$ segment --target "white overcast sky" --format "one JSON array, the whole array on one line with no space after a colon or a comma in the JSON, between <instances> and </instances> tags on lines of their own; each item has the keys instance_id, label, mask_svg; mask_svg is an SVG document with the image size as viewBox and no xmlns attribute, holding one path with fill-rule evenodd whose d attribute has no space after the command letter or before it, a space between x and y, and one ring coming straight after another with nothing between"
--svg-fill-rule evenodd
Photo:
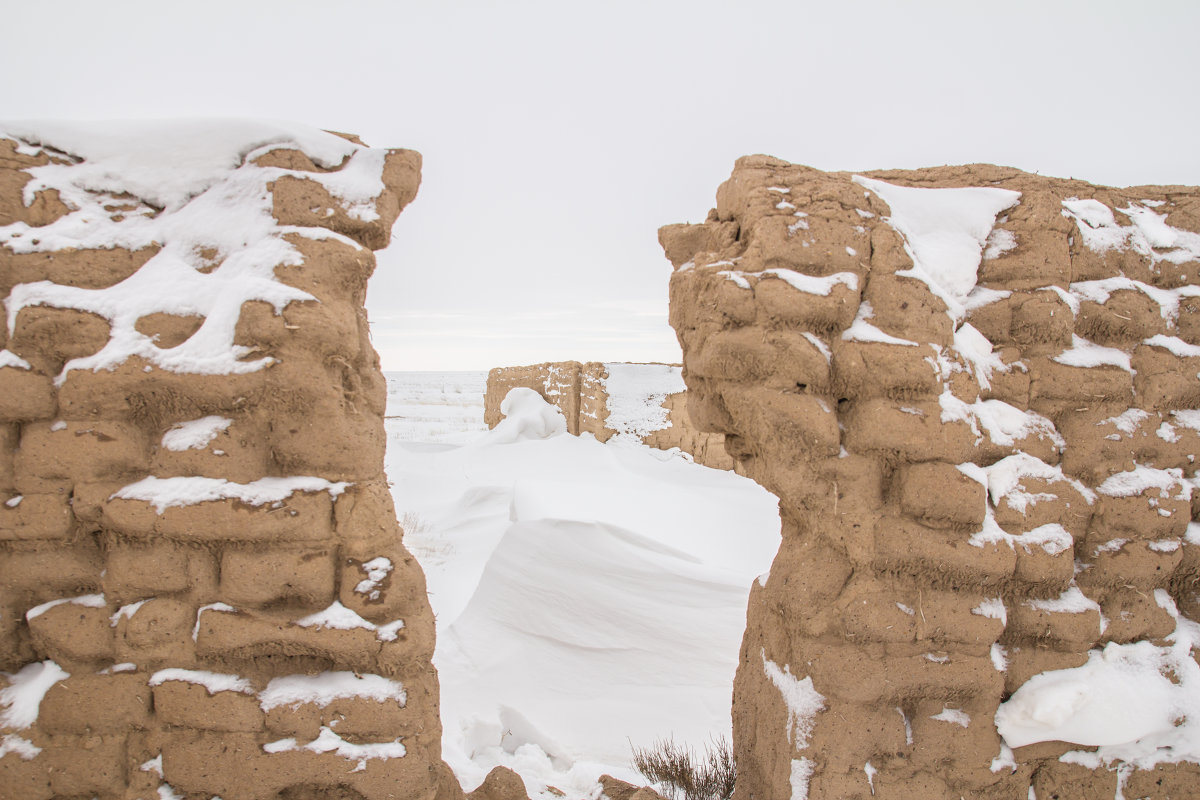
<instances>
[{"instance_id":1,"label":"white overcast sky","mask_svg":"<svg viewBox=\"0 0 1200 800\"><path fill-rule=\"evenodd\" d=\"M368 292L373 338L386 369L475 369L548 360L679 360L679 349L666 322L668 265L656 242L660 224L702 220L738 155L764 153L825 169L866 169L988 162L1108 184L1200 183L1200 2L1185 0L1061 2L829 2L652 2L421 2L209 0L205 3L46 1L8 4L4 16L2 117L83 119L239 116L290 119L360 134L369 144L419 149L426 165L420 194L400 218Z\"/></svg>"}]
</instances>

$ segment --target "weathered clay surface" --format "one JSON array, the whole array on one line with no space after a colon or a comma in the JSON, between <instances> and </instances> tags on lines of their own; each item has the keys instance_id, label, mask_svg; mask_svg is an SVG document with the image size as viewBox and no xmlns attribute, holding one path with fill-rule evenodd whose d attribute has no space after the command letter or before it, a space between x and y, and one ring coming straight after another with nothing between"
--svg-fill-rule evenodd
<instances>
[{"instance_id":1,"label":"weathered clay surface","mask_svg":"<svg viewBox=\"0 0 1200 800\"><path fill-rule=\"evenodd\" d=\"M273 270L275 281L311 295L276 307L258 300L241 306L232 339L244 359L270 359L240 374L196 374L136 355L99 371L71 364L109 344L109 321L100 315L40 302L8 317L0 379L0 656L0 690L0 795L9 800L199 798L455 798L463 794L441 759L433 621L420 568L404 548L383 471L385 383L369 339L363 300L375 249L386 245L395 216L417 192L421 156L409 150L355 151L353 158L380 158L383 187L368 205L352 207L309 178L337 174L337 164L320 170L300 151L276 149L237 169L253 180L255 168L277 168L270 183L276 230L293 255ZM150 265L158 249L70 249L22 254L0 245L0 283L10 309L20 287L38 281L99 292ZM0 222L45 226L73 212L53 192L22 200L28 168L77 160L0 137ZM159 507L126 491L151 476L162 481L201 479L234 491L304 477L310 481L265 501L249 495L185 499ZM213 321L197 314L155 313L138 318L135 330L168 355ZM171 429L208 416L225 420L207 441L172 446ZM30 721L15 714L17 690L39 676L51 680ZM239 253L195 252L195 271L217 281ZM128 196L111 213L153 213L142 201ZM302 691L314 679L324 690Z\"/></svg>"},{"instance_id":2,"label":"weathered clay surface","mask_svg":"<svg viewBox=\"0 0 1200 800\"><path fill-rule=\"evenodd\" d=\"M527 366L494 368L489 372L485 400L485 423L494 428L503 417L499 407L510 389L520 387L532 389L563 412L569 433L576 435L587 431L604 443L618 433L607 424L609 418L606 364L599 362L551 362ZM692 424L688 412L686 392L674 392L664 395L661 406L666 412L663 426L639 438L645 445L664 450L676 448L692 456L697 463L719 469L733 469L735 465L723 446L723 436L702 431Z\"/></svg>"},{"instance_id":3,"label":"weathered clay surface","mask_svg":"<svg viewBox=\"0 0 1200 800\"><path fill-rule=\"evenodd\" d=\"M672 265L671 321L683 346L691 419L700 429L720 434L742 470L780 497L784 540L767 579L752 590L733 704L738 799L769 799L1112 797L1123 780L1125 797L1200 797L1200 768L1188 761L1125 774L1113 763L1094 769L1057 760L1065 751L1095 749L1052 741L1006 750L993 720L999 705L1037 672L1081 666L1095 647L1144 639L1160 646L1177 625L1166 607L1173 603L1184 618L1200 619L1200 538L1195 535L1191 482L1200 440L1193 409L1200 405L1195 310L1200 263L1163 242L1098 247L1089 224L1064 215L1064 199L1098 200L1107 209L1147 208L1190 237L1200 230L1200 189L1184 187L1105 188L984 165L870 173L868 177L908 187L999 187L1021 192L1021 200L996 218L966 308L953 309L927 282L903 273L914 265L904 239L888 221L893 209L846 173L826 173L761 155L740 159L705 224L664 226L659 238ZM1085 367L1070 362L1074 335L1112 349L1108 363ZM1164 485L1124 494L1112 487L1146 466ZM968 356L968 323L994 350L983 368ZM857 317L884 334L871 341L849 331ZM981 468L1006 468L1017 480L1007 487ZM1006 413L1016 424L998 426L988 412ZM1107 286L1094 282L1122 276L1132 279Z\"/></svg>"}]
</instances>

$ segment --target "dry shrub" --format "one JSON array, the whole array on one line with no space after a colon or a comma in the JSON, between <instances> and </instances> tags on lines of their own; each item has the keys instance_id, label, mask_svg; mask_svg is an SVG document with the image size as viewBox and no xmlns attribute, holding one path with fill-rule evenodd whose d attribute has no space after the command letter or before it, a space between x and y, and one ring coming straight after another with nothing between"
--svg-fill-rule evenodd
<instances>
[{"instance_id":1,"label":"dry shrub","mask_svg":"<svg viewBox=\"0 0 1200 800\"><path fill-rule=\"evenodd\" d=\"M662 785L675 800L729 800L733 794L736 777L736 768L730 743L725 737L719 737L706 746L704 754L700 757L689 747L678 745L671 739L661 739L649 748L633 747L633 764L649 781Z\"/></svg>"}]
</instances>

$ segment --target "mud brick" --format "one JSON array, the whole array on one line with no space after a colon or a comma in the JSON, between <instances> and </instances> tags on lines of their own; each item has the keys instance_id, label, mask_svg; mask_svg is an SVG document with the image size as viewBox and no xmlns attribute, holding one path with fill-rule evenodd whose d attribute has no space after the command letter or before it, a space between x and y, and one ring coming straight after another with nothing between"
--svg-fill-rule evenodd
<instances>
[{"instance_id":1,"label":"mud brick","mask_svg":"<svg viewBox=\"0 0 1200 800\"><path fill-rule=\"evenodd\" d=\"M312 294L323 301L338 300L353 302L362 305L367 279L375 268L375 259L371 252L335 238L315 239L295 234L288 234L283 237L305 257L301 263L281 264L275 268L275 276L284 283Z\"/></svg>"},{"instance_id":2,"label":"mud brick","mask_svg":"<svg viewBox=\"0 0 1200 800\"><path fill-rule=\"evenodd\" d=\"M0 393L0 422L20 422L52 418L58 405L52 379L48 376L15 366L0 367L0 386L5 387Z\"/></svg>"},{"instance_id":3,"label":"mud brick","mask_svg":"<svg viewBox=\"0 0 1200 800\"><path fill-rule=\"evenodd\" d=\"M181 450L171 450L161 444L153 450L150 467L150 474L161 476L177 475L219 478L240 483L253 482L271 473L269 448L262 433L262 420L244 418L234 415L228 428L217 433L206 446ZM173 423L165 428L164 434L174 427Z\"/></svg>"},{"instance_id":4,"label":"mud brick","mask_svg":"<svg viewBox=\"0 0 1200 800\"><path fill-rule=\"evenodd\" d=\"M1077 611L1056 610L1035 605L1036 599L1013 604L1008 611L1008 626L1012 636L1022 639L1043 640L1068 644L1084 651L1100 637L1100 611L1098 607Z\"/></svg>"},{"instance_id":5,"label":"mud brick","mask_svg":"<svg viewBox=\"0 0 1200 800\"><path fill-rule=\"evenodd\" d=\"M62 540L68 537L72 529L73 519L66 493L21 495L19 500L13 499L14 505L0 504L0 541Z\"/></svg>"},{"instance_id":6,"label":"mud brick","mask_svg":"<svg viewBox=\"0 0 1200 800\"><path fill-rule=\"evenodd\" d=\"M1017 557L1014 577L1025 584L1027 588L1036 586L1042 593L1066 591L1074 576L1075 565L1074 550L1071 546L1055 553L1056 547L1049 549L1036 543L1018 542L1014 544Z\"/></svg>"},{"instance_id":7,"label":"mud brick","mask_svg":"<svg viewBox=\"0 0 1200 800\"><path fill-rule=\"evenodd\" d=\"M849 451L863 453L895 453L900 460L913 462L942 461L955 464L970 461L977 452L977 437L968 424L960 421L943 424L941 420L941 409L937 401L920 401L906 402L873 398L854 403L847 415L838 414L845 428L843 442Z\"/></svg>"},{"instance_id":8,"label":"mud brick","mask_svg":"<svg viewBox=\"0 0 1200 800\"><path fill-rule=\"evenodd\" d=\"M916 624L918 641L929 641L943 645L956 653L971 652L986 652L1004 631L1004 623L992 617L979 614L975 610L989 598L980 593L924 589L919 591L913 607L913 619Z\"/></svg>"},{"instance_id":9,"label":"mud brick","mask_svg":"<svg viewBox=\"0 0 1200 800\"><path fill-rule=\"evenodd\" d=\"M258 614L248 612L234 613L210 611L200 615L197 632L196 651L201 658L219 658L237 660L249 654L287 658L298 655L322 659L338 668L359 671L387 673L383 665L401 664L406 656L410 657L417 647L425 645L424 638L410 639L410 631L400 628L393 642L382 642L375 631L363 628L345 629L328 628L316 625L301 626L285 616Z\"/></svg>"},{"instance_id":10,"label":"mud brick","mask_svg":"<svg viewBox=\"0 0 1200 800\"><path fill-rule=\"evenodd\" d=\"M914 745L910 757L914 764L936 774L939 766L948 760L958 766L954 774L956 780L974 788L982 788L990 785L996 780L988 761L978 759L978 752L999 753L1002 742L993 720L998 698L978 698L964 702L939 700L924 700L910 707L911 731Z\"/></svg>"},{"instance_id":11,"label":"mud brick","mask_svg":"<svg viewBox=\"0 0 1200 800\"><path fill-rule=\"evenodd\" d=\"M221 559L220 594L235 605L260 606L279 600L295 600L307 606L324 608L332 601L334 589L334 555L329 549L309 550L245 550L232 548L225 551Z\"/></svg>"},{"instance_id":12,"label":"mud brick","mask_svg":"<svg viewBox=\"0 0 1200 800\"><path fill-rule=\"evenodd\" d=\"M901 508L908 514L930 525L965 525L978 527L984 522L987 504L986 491L981 483L965 474L954 465L941 462L926 462L907 466L902 472L900 494Z\"/></svg>"},{"instance_id":13,"label":"mud brick","mask_svg":"<svg viewBox=\"0 0 1200 800\"><path fill-rule=\"evenodd\" d=\"M790 229L798 219L789 213L771 208L770 215L755 219L748 237L749 245L740 265L748 269L791 269L808 274L821 276L842 272L865 272L871 245L869 232L855 230L861 220L843 215L839 220L822 216L810 216L802 219L808 227L794 231Z\"/></svg>"},{"instance_id":14,"label":"mud brick","mask_svg":"<svg viewBox=\"0 0 1200 800\"><path fill-rule=\"evenodd\" d=\"M149 462L146 436L132 424L116 421L96 420L87 422L70 421L30 423L23 426L19 450L16 457L17 483L18 489L29 492L50 491L60 488L70 488L76 483L115 479L125 476L137 477L144 473Z\"/></svg>"},{"instance_id":15,"label":"mud brick","mask_svg":"<svg viewBox=\"0 0 1200 800\"><path fill-rule=\"evenodd\" d=\"M1191 520L1191 495L1183 484L1177 482L1168 489L1151 488L1135 495L1122 497L1101 494L1098 498L1088 537L1089 543L1109 540L1117 537L1141 540L1180 538L1184 535Z\"/></svg>"},{"instance_id":16,"label":"mud brick","mask_svg":"<svg viewBox=\"0 0 1200 800\"><path fill-rule=\"evenodd\" d=\"M386 436L374 415L358 412L344 399L341 379L327 378L315 394L311 408L307 413L279 420L268 432L267 440L274 462L285 474L302 475L320 475L331 480L360 481L376 476L381 472L386 441ZM318 379L306 374L296 376L298 381ZM348 383L358 379L348 371L345 378Z\"/></svg>"},{"instance_id":17,"label":"mud brick","mask_svg":"<svg viewBox=\"0 0 1200 800\"><path fill-rule=\"evenodd\" d=\"M1016 249L982 260L979 269L979 283L990 286L1001 285L1012 288L1037 288L1050 283L1066 286L1071 277L1070 256L1065 232L1042 227L1053 223L1045 218L1017 221L1018 210L1030 203L1036 203L1034 192L1024 192L1019 206L1010 212L1011 222L1005 226L1012 229L1017 245ZM1056 197L1046 197L1043 206L1052 213L1061 213L1061 205Z\"/></svg>"},{"instance_id":18,"label":"mud brick","mask_svg":"<svg viewBox=\"0 0 1200 800\"><path fill-rule=\"evenodd\" d=\"M735 428L745 436L761 442L772 459L781 466L800 459L836 456L840 448L840 433L831 401L811 394L778 391L767 388L751 388L731 387L726 394L733 412Z\"/></svg>"},{"instance_id":19,"label":"mud brick","mask_svg":"<svg viewBox=\"0 0 1200 800\"><path fill-rule=\"evenodd\" d=\"M54 794L50 784L50 775L47 768L48 762L43 756L44 750L29 760L14 752L9 752L0 758L0 786L9 800L50 800Z\"/></svg>"},{"instance_id":20,"label":"mud brick","mask_svg":"<svg viewBox=\"0 0 1200 800\"><path fill-rule=\"evenodd\" d=\"M903 705L911 698L964 698L977 696L1000 697L1003 681L1001 673L997 672L988 656L956 656L945 662L932 661L923 654L888 656L876 645L873 649L859 646L806 643L804 647L805 663L817 691L836 700L865 705Z\"/></svg>"},{"instance_id":21,"label":"mud brick","mask_svg":"<svg viewBox=\"0 0 1200 800\"><path fill-rule=\"evenodd\" d=\"M1200 407L1200 356L1182 356L1166 347L1146 343L1138 346L1133 352L1132 365L1135 371L1134 384L1140 406L1149 409L1162 410ZM1185 344L1180 340L1174 340L1188 352L1194 351L1194 347ZM1162 339L1153 341L1171 341Z\"/></svg>"},{"instance_id":22,"label":"mud brick","mask_svg":"<svg viewBox=\"0 0 1200 800\"><path fill-rule=\"evenodd\" d=\"M106 607L92 607L68 602L52 607L28 621L35 648L69 669L66 664L111 661L114 653L114 641L110 618L111 610Z\"/></svg>"},{"instance_id":23,"label":"mud brick","mask_svg":"<svg viewBox=\"0 0 1200 800\"><path fill-rule=\"evenodd\" d=\"M755 328L746 328L710 338L697 353L692 353L684 360L688 371L699 377L738 381L754 380L765 383L775 374L778 351L766 338L763 331ZM828 374L828 366L817 352L817 358L809 359L811 373L804 382L818 385Z\"/></svg>"},{"instance_id":24,"label":"mud brick","mask_svg":"<svg viewBox=\"0 0 1200 800\"><path fill-rule=\"evenodd\" d=\"M1133 404L1134 391L1133 376L1127 371L1117 366L1078 367L1061 364L1048 357L1029 358L1029 366L1031 378L1031 396L1047 400L1066 402L1064 407L1077 408L1087 408L1108 403L1128 408Z\"/></svg>"},{"instance_id":25,"label":"mud brick","mask_svg":"<svg viewBox=\"0 0 1200 800\"><path fill-rule=\"evenodd\" d=\"M906 613L895 600L895 591L885 583L881 586L863 585L842 593L839 599L839 612L837 617L845 637L853 642L911 642L917 639L917 622L913 614Z\"/></svg>"},{"instance_id":26,"label":"mud brick","mask_svg":"<svg viewBox=\"0 0 1200 800\"><path fill-rule=\"evenodd\" d=\"M1071 309L1058 293L1051 291L1037 291L1013 296L1022 298L1013 308L1010 332L1010 340L1030 350L1036 351L1040 346L1065 348L1071 345L1075 319Z\"/></svg>"},{"instance_id":27,"label":"mud brick","mask_svg":"<svg viewBox=\"0 0 1200 800\"><path fill-rule=\"evenodd\" d=\"M1087 339L1106 346L1125 346L1166 332L1167 324L1161 313L1159 304L1138 289L1118 289L1111 292L1108 299L1103 303L1088 301L1081 302L1076 324L1077 331Z\"/></svg>"},{"instance_id":28,"label":"mud brick","mask_svg":"<svg viewBox=\"0 0 1200 800\"><path fill-rule=\"evenodd\" d=\"M738 291L752 297L762 314L801 330L824 330L845 328L852 322L860 302L859 277L854 272L854 285L849 281L832 282L828 294L801 291L776 274L767 273L758 275L752 290L742 289L729 280L718 288L720 298ZM807 277L798 272L797 277Z\"/></svg>"},{"instance_id":29,"label":"mud brick","mask_svg":"<svg viewBox=\"0 0 1200 800\"><path fill-rule=\"evenodd\" d=\"M1140 541L1129 541L1114 549L1095 550L1093 540L1089 539L1087 560L1091 563L1077 577L1080 586L1093 587L1099 589L1128 586L1143 591L1166 587L1182 561L1184 547L1151 548L1154 542Z\"/></svg>"},{"instance_id":30,"label":"mud brick","mask_svg":"<svg viewBox=\"0 0 1200 800\"><path fill-rule=\"evenodd\" d=\"M372 622L385 623L398 618L415 617L426 596L426 581L418 563L398 544L387 546L368 541L360 543L349 543L343 546L339 583L339 602ZM372 573L382 576L372 581ZM373 565L370 572L366 567L367 563Z\"/></svg>"},{"instance_id":31,"label":"mud brick","mask_svg":"<svg viewBox=\"0 0 1200 800\"><path fill-rule=\"evenodd\" d=\"M1047 760L1035 771L1032 788L1038 797L1057 797L1061 800L1093 800L1101 797L1116 796L1119 790L1119 778L1115 770L1092 770L1079 765L1059 762L1055 760Z\"/></svg>"},{"instance_id":32,"label":"mud brick","mask_svg":"<svg viewBox=\"0 0 1200 800\"><path fill-rule=\"evenodd\" d=\"M49 735L64 735L119 732L131 727L144 727L150 719L150 692L145 674L130 673L98 674L76 673L52 686L41 703L38 724Z\"/></svg>"},{"instance_id":33,"label":"mud brick","mask_svg":"<svg viewBox=\"0 0 1200 800\"><path fill-rule=\"evenodd\" d=\"M388 740L400 735L410 735L412 727L418 722L417 715L409 711L404 704L392 699L381 702L370 698L353 697L334 699L323 705L315 703L301 703L276 706L266 711L266 727L271 734L281 737L294 737L300 740L311 740L319 735L321 726L333 726L340 735L376 740Z\"/></svg>"},{"instance_id":34,"label":"mud brick","mask_svg":"<svg viewBox=\"0 0 1200 800\"><path fill-rule=\"evenodd\" d=\"M161 249L153 245L136 250L127 250L123 248L92 249L86 248L70 248L47 252L13 253L6 248L0 252L0 274L11 275L15 283L29 283L47 280L63 285L92 289L106 288L124 280L139 269Z\"/></svg>"},{"instance_id":35,"label":"mud brick","mask_svg":"<svg viewBox=\"0 0 1200 800\"><path fill-rule=\"evenodd\" d=\"M252 506L229 499L203 502L186 506L165 508L161 514L146 501L117 498L109 499L103 506L103 523L128 535L142 537L162 536L174 540L196 542L243 541L248 542L271 541L323 541L331 537L330 496L324 491L309 493L296 491L280 504Z\"/></svg>"},{"instance_id":36,"label":"mud brick","mask_svg":"<svg viewBox=\"0 0 1200 800\"><path fill-rule=\"evenodd\" d=\"M855 766L861 771L862 765L878 754L902 752L907 751L905 718L892 707L874 707L842 702L828 714L819 714L814 718L810 746L822 747L826 742L839 741L841 746L829 748L828 768L835 771ZM858 732L853 736L845 736L851 730Z\"/></svg>"},{"instance_id":37,"label":"mud brick","mask_svg":"<svg viewBox=\"0 0 1200 800\"><path fill-rule=\"evenodd\" d=\"M101 585L101 573L104 567L101 552L95 546L76 546L72 547L42 547L32 550L21 550L8 553L0 552L0 580L6 588L7 599L13 602L25 600L27 609L53 599L98 592Z\"/></svg>"},{"instance_id":38,"label":"mud brick","mask_svg":"<svg viewBox=\"0 0 1200 800\"><path fill-rule=\"evenodd\" d=\"M117 657L122 660L128 660L140 663L156 658L186 657L191 645L191 632L194 625L195 609L190 601L159 596L121 609L115 623Z\"/></svg>"},{"instance_id":39,"label":"mud brick","mask_svg":"<svg viewBox=\"0 0 1200 800\"><path fill-rule=\"evenodd\" d=\"M246 800L273 795L290 786L301 785L334 788L348 787L366 797L386 797L400 786L414 797L433 796L438 776L425 759L417 758L366 759L358 770L358 759L346 759L331 753L317 754L299 749L265 752L259 736L255 734L178 730L167 733L163 746L163 763L166 782L181 793L216 794L227 800Z\"/></svg>"},{"instance_id":40,"label":"mud brick","mask_svg":"<svg viewBox=\"0 0 1200 800\"><path fill-rule=\"evenodd\" d=\"M960 588L996 586L1011 579L1016 565L1016 552L1005 543L985 543L979 546L970 543L971 534L925 527L913 521L894 517L883 517L875 528L875 568L884 572L922 576L938 585Z\"/></svg>"},{"instance_id":41,"label":"mud brick","mask_svg":"<svg viewBox=\"0 0 1200 800\"><path fill-rule=\"evenodd\" d=\"M1034 675L1048 671L1074 668L1083 665L1087 660L1086 650L1081 649L1077 651L1055 649L1049 641L1043 640L1039 641L1019 635L1016 631L1006 631L1004 642L1007 669L1004 673L1006 693L1014 692Z\"/></svg>"},{"instance_id":42,"label":"mud brick","mask_svg":"<svg viewBox=\"0 0 1200 800\"><path fill-rule=\"evenodd\" d=\"M372 481L359 482L347 488L334 505L334 523L338 541L344 543L369 544L382 547L394 543L396 515L393 498L385 481L376 479Z\"/></svg>"},{"instance_id":43,"label":"mud brick","mask_svg":"<svg viewBox=\"0 0 1200 800\"><path fill-rule=\"evenodd\" d=\"M67 361L95 354L106 345L110 337L110 323L106 318L94 313L74 309L35 305L22 307L17 314L12 335L8 342L8 349L25 359L38 371L50 375L58 375Z\"/></svg>"},{"instance_id":44,"label":"mud brick","mask_svg":"<svg viewBox=\"0 0 1200 800\"><path fill-rule=\"evenodd\" d=\"M15 453L20 435L20 426L14 423L0 425L0 497L5 493L12 493L15 478L14 467Z\"/></svg>"},{"instance_id":45,"label":"mud brick","mask_svg":"<svg viewBox=\"0 0 1200 800\"><path fill-rule=\"evenodd\" d=\"M168 680L157 685L153 688L155 709L158 718L163 724L216 731L243 732L255 732L263 729L264 715L254 695L231 690L220 691L212 693L203 685L177 680Z\"/></svg>"},{"instance_id":46,"label":"mud brick","mask_svg":"<svg viewBox=\"0 0 1200 800\"><path fill-rule=\"evenodd\" d=\"M1161 639L1169 635L1175 630L1176 622L1168 612L1157 604L1152 596L1133 589L1120 587L1110 591L1101 604L1108 625L1103 636L1106 641L1126 643L1142 639Z\"/></svg>"},{"instance_id":47,"label":"mud brick","mask_svg":"<svg viewBox=\"0 0 1200 800\"><path fill-rule=\"evenodd\" d=\"M954 323L947 311L945 302L932 293L929 286L916 278L897 275L872 274L863 294L864 301L870 303L873 313L869 322L890 335L912 341L947 346L953 341ZM925 347L912 347L924 355L928 354Z\"/></svg>"},{"instance_id":48,"label":"mud brick","mask_svg":"<svg viewBox=\"0 0 1200 800\"><path fill-rule=\"evenodd\" d=\"M840 340L834 341L833 358L836 391L840 395L855 398L933 396L941 394L942 382L938 368L926 348L891 343L848 341Z\"/></svg>"},{"instance_id":49,"label":"mud brick","mask_svg":"<svg viewBox=\"0 0 1200 800\"><path fill-rule=\"evenodd\" d=\"M188 562L188 550L172 542L154 541L145 543L117 543L109 548L104 581L105 593L118 602L126 603L152 596L186 591L189 587Z\"/></svg>"},{"instance_id":50,"label":"mud brick","mask_svg":"<svg viewBox=\"0 0 1200 800\"><path fill-rule=\"evenodd\" d=\"M996 522L1007 531L1021 533L1049 524L1059 524L1074 537L1082 538L1086 535L1093 513L1093 506L1075 485L1066 480L1022 476L1014 488L1018 491L1009 493L999 498L994 510Z\"/></svg>"},{"instance_id":51,"label":"mud brick","mask_svg":"<svg viewBox=\"0 0 1200 800\"><path fill-rule=\"evenodd\" d=\"M42 757L50 775L50 783L55 796L114 796L123 791L126 779L125 737L117 734L110 736L94 736L80 737L70 744L56 742L54 746L45 748Z\"/></svg>"},{"instance_id":52,"label":"mud brick","mask_svg":"<svg viewBox=\"0 0 1200 800\"><path fill-rule=\"evenodd\" d=\"M1200 767L1193 763L1181 762L1174 764L1162 764L1147 770L1136 770L1131 773L1123 787L1127 797L1155 797L1186 798L1195 792L1200 783Z\"/></svg>"}]
</instances>

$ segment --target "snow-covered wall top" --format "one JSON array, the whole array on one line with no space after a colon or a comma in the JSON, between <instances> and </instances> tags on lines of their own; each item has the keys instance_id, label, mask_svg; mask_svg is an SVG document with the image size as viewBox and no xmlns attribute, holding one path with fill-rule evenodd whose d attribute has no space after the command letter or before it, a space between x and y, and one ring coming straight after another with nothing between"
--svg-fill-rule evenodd
<instances>
[{"instance_id":1,"label":"snow-covered wall top","mask_svg":"<svg viewBox=\"0 0 1200 800\"><path fill-rule=\"evenodd\" d=\"M224 374L256 371L271 363L268 357L252 357L233 340L242 304L255 300L270 304L278 314L289 302L315 299L312 294L277 279L275 268L303 264L303 255L292 239L339 242L354 248L386 245L395 216L416 190L405 186L398 197L384 185L385 169L415 173L419 166L408 152L369 148L341 136L301 126L247 121L221 121L201 123L0 123L0 133L14 161L25 166L6 175L7 189L20 188L20 200L10 197L0 239L9 256L23 256L6 287L7 328L11 334L22 309L42 306L86 312L109 321L110 340L98 352L69 361L56 379L60 385L70 369L111 369L133 357L176 373ZM118 249L147 254L143 266L103 287L75 286L21 273L20 265L48 261L59 251ZM139 319L155 314L198 318L198 330L170 348L136 327ZM35 218L32 210L45 203L54 219Z\"/></svg>"},{"instance_id":2,"label":"snow-covered wall top","mask_svg":"<svg viewBox=\"0 0 1200 800\"><path fill-rule=\"evenodd\" d=\"M696 426L722 434L741 469L780 496L785 537L773 567L752 592L734 703L739 797L1004 797L1049 797L1068 784L1080 796L1187 796L1200 776L1200 671L1191 650L1200 644L1200 538L1197 452L1200 448L1200 190L1190 187L1105 188L984 165L864 174L827 173L756 155L739 161L705 224L665 226L659 237L672 264L671 317L684 349L684 373Z\"/></svg>"},{"instance_id":3,"label":"snow-covered wall top","mask_svg":"<svg viewBox=\"0 0 1200 800\"><path fill-rule=\"evenodd\" d=\"M403 784L414 798L462 796L441 761L432 619L420 570L402 544L383 470L385 384L369 338L363 302L367 277L399 211L416 195L421 157L412 151L369 148L350 136L276 122L220 120L152 123L0 123L0 291L6 310L0 343L0 670L0 776L6 797L244 797L334 792L381 799Z\"/></svg>"}]
</instances>

